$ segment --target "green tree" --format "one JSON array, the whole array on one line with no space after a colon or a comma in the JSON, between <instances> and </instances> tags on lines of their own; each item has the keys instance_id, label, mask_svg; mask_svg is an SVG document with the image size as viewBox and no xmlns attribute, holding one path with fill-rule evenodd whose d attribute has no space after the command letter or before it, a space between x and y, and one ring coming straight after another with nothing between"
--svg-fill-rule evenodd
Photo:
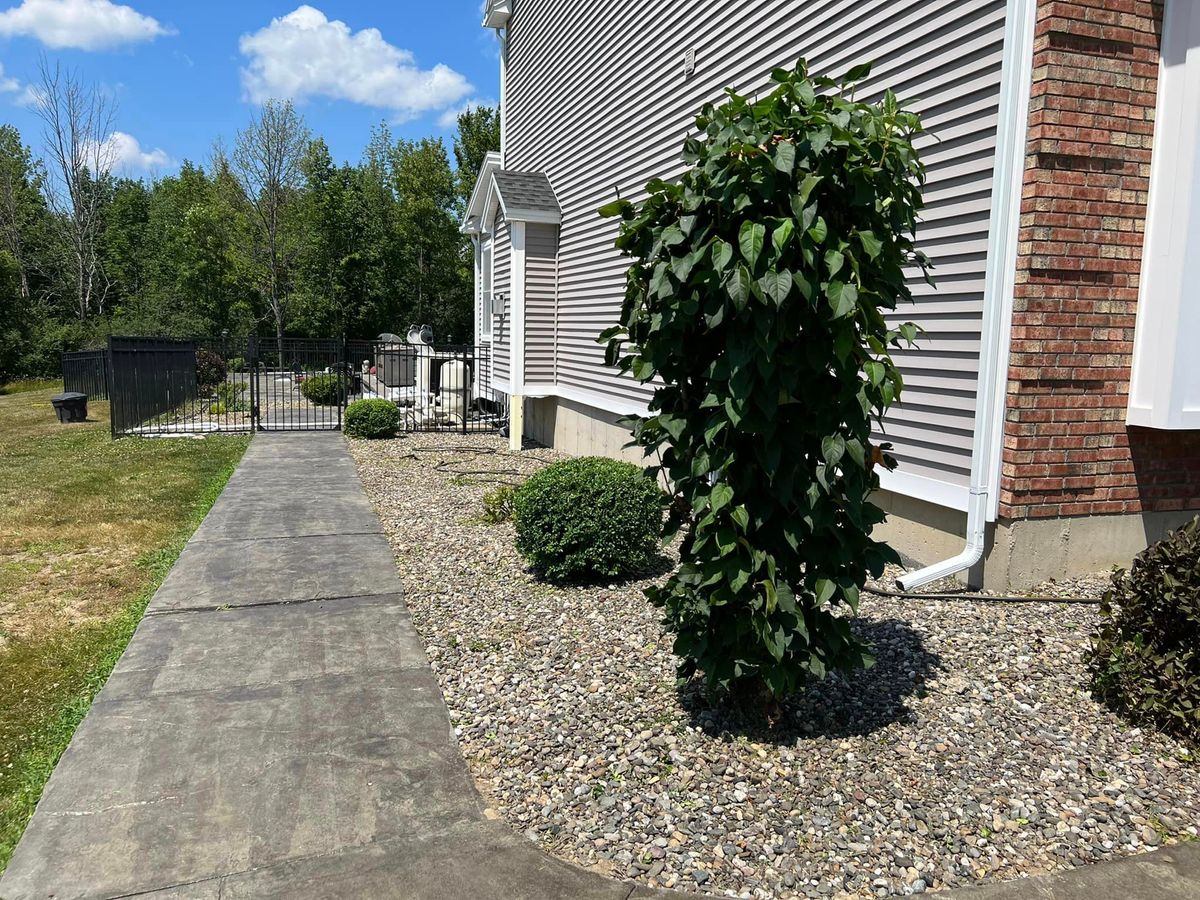
<instances>
[{"instance_id":1,"label":"green tree","mask_svg":"<svg viewBox=\"0 0 1200 900\"><path fill-rule=\"evenodd\" d=\"M401 283L408 286L413 320L432 325L440 341L464 340L471 330L471 286L466 258L466 245L460 233L456 211L458 199L455 179L443 143L437 139L426 138L416 142L400 141L394 147L392 168L397 200L396 226L402 255Z\"/></svg>"},{"instance_id":2,"label":"green tree","mask_svg":"<svg viewBox=\"0 0 1200 900\"><path fill-rule=\"evenodd\" d=\"M359 335L372 319L369 270L377 256L370 244L361 173L349 165L336 166L323 139L313 140L303 164L304 191L297 205L299 245L296 267L295 326L300 331L315 335Z\"/></svg>"},{"instance_id":3,"label":"green tree","mask_svg":"<svg viewBox=\"0 0 1200 900\"><path fill-rule=\"evenodd\" d=\"M110 287L109 307L114 312L123 305L140 297L146 288L150 250L149 236L151 193L142 181L125 178L116 182L111 195L105 203L102 212L103 225L100 242L101 267Z\"/></svg>"},{"instance_id":4,"label":"green tree","mask_svg":"<svg viewBox=\"0 0 1200 900\"><path fill-rule=\"evenodd\" d=\"M46 186L44 167L32 155L14 126L0 125L0 253L6 254L3 269L0 308L0 363L4 376L45 374L57 370L60 350L74 348L82 338L82 330L60 322L71 320L69 268L60 231L43 197Z\"/></svg>"},{"instance_id":5,"label":"green tree","mask_svg":"<svg viewBox=\"0 0 1200 900\"><path fill-rule=\"evenodd\" d=\"M872 421L898 399L903 382L889 351L916 338L915 325L890 326L883 314L910 300L909 266L924 272L928 262L913 243L925 172L911 141L922 130L917 116L900 108L890 91L875 105L853 101L853 83L870 71L856 67L844 82L808 77L804 61L773 73L776 89L757 101L733 93L719 107L706 104L683 151L687 169L678 181L652 181L643 205L619 201L603 211L625 217L617 244L632 259L620 324L606 333L609 361L655 389L649 416L636 421L634 440L649 454L661 453L660 471L676 493L670 526L685 529L678 570L648 597L665 611L684 678L702 671L713 689L744 689L768 699L787 696L813 677L874 662L837 607L856 611L861 587L898 556L870 534L885 514L868 499L880 486L875 466L895 464L870 443Z\"/></svg>"},{"instance_id":6,"label":"green tree","mask_svg":"<svg viewBox=\"0 0 1200 900\"><path fill-rule=\"evenodd\" d=\"M481 106L467 109L457 116L457 132L453 141L453 151L456 167L455 179L459 205L458 210L460 214L469 201L487 154L494 151L499 151L501 134L499 110L491 107Z\"/></svg>"},{"instance_id":7,"label":"green tree","mask_svg":"<svg viewBox=\"0 0 1200 900\"><path fill-rule=\"evenodd\" d=\"M229 166L239 189L241 208L253 226L254 244L253 256L259 276L261 295L273 321L276 338L281 346L289 313L292 271L296 249L292 207L296 203L303 181L302 165L310 140L310 132L291 101L268 100L252 118L247 127L237 133Z\"/></svg>"}]
</instances>

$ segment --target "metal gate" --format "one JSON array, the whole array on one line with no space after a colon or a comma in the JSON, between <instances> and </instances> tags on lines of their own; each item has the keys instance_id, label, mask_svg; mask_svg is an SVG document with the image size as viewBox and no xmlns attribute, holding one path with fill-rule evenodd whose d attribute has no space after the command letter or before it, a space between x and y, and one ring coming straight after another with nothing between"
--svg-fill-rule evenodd
<instances>
[{"instance_id":1,"label":"metal gate","mask_svg":"<svg viewBox=\"0 0 1200 900\"><path fill-rule=\"evenodd\" d=\"M188 339L111 337L106 355L113 435L156 435L251 431L312 431L341 429L346 404L358 398L383 398L395 403L400 410L403 431L494 431L507 420L507 397L491 386L490 348L333 339L213 338Z\"/></svg>"}]
</instances>

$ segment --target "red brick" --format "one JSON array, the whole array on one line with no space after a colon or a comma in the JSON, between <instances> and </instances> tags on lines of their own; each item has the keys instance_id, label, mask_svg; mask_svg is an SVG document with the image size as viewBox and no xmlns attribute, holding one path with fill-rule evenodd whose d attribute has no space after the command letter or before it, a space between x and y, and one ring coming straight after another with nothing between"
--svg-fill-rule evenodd
<instances>
[{"instance_id":1,"label":"red brick","mask_svg":"<svg viewBox=\"0 0 1200 900\"><path fill-rule=\"evenodd\" d=\"M1013 518L1122 513L1200 507L1200 435L1127 428L1125 419L1148 188L1162 5L1152 0L1040 0L1037 14L1034 67L1022 200L1001 486L1001 514Z\"/></svg>"}]
</instances>

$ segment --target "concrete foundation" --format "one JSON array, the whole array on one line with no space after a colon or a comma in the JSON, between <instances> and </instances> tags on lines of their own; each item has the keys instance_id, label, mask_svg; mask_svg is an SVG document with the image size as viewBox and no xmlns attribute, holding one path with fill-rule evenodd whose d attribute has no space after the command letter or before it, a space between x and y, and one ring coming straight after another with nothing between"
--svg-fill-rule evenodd
<instances>
[{"instance_id":1,"label":"concrete foundation","mask_svg":"<svg viewBox=\"0 0 1200 900\"><path fill-rule=\"evenodd\" d=\"M1092 516L1050 519L1002 520L989 526L988 545L983 562L959 578L963 583L992 590L1023 590L1045 581L1105 571L1115 566L1128 566L1135 554L1198 514L1197 510L1180 512ZM644 463L640 449L625 447L630 439L629 429L618 422L621 416L568 400L550 397L524 400L525 437L573 455L602 455ZM875 533L894 547L910 566L926 565L955 555L963 549L967 514L885 490L875 500L888 514L888 520Z\"/></svg>"}]
</instances>

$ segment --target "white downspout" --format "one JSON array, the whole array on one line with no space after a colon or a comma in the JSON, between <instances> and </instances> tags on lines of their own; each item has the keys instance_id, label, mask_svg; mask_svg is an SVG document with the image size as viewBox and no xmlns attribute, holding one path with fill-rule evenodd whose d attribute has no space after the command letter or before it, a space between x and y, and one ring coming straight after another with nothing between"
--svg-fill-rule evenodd
<instances>
[{"instance_id":1,"label":"white downspout","mask_svg":"<svg viewBox=\"0 0 1200 900\"><path fill-rule=\"evenodd\" d=\"M968 501L965 546L959 554L897 578L899 589L909 591L973 567L982 559L985 550L987 522L997 515L1016 262L1029 100L1032 83L1032 53L1036 0L1008 0L1000 109L985 285L984 314Z\"/></svg>"}]
</instances>

